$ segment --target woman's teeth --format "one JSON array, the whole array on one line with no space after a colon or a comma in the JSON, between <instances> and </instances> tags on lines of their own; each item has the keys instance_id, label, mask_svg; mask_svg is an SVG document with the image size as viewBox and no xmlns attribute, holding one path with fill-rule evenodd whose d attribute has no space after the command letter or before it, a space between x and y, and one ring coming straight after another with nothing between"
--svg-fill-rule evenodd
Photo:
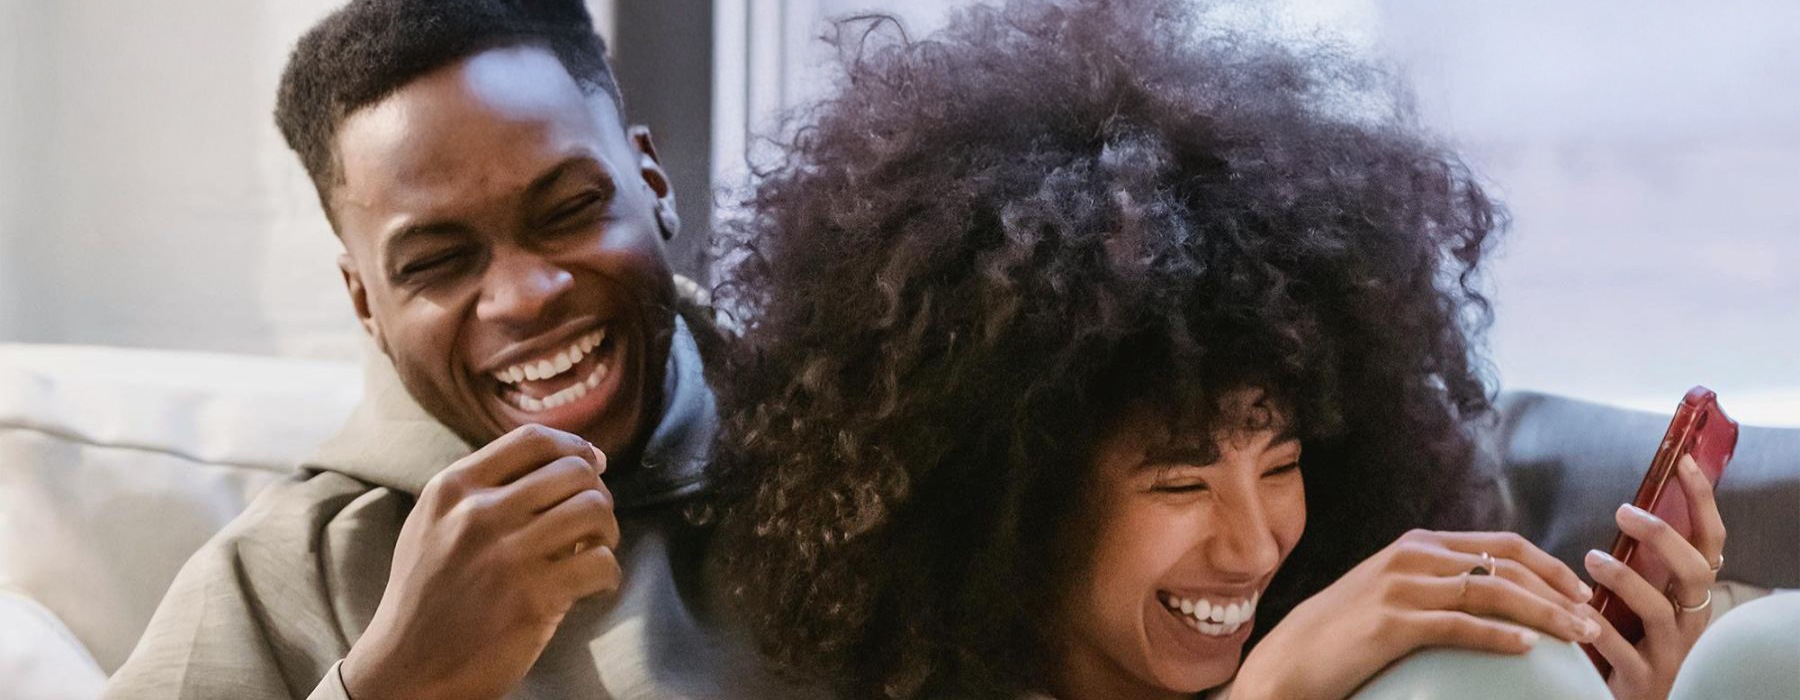
<instances>
[{"instance_id":1,"label":"woman's teeth","mask_svg":"<svg viewBox=\"0 0 1800 700\"><path fill-rule=\"evenodd\" d=\"M1253 619L1260 596L1260 590L1248 598L1225 602L1216 602L1203 598L1182 598L1166 592L1159 593L1159 598L1166 608L1201 633L1211 636L1227 636L1234 633L1246 622Z\"/></svg>"},{"instance_id":2,"label":"woman's teeth","mask_svg":"<svg viewBox=\"0 0 1800 700\"><path fill-rule=\"evenodd\" d=\"M603 328L589 333L575 340L567 347L560 350L554 354L534 361L527 361L492 373L492 377L505 384L517 384L523 381L534 381L551 378L567 372L590 352L604 341L606 333Z\"/></svg>"}]
</instances>

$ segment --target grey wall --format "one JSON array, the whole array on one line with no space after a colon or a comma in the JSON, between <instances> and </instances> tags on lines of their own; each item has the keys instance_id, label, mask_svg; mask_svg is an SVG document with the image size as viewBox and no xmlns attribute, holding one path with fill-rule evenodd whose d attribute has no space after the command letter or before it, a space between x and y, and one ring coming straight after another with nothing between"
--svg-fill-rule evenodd
<instances>
[{"instance_id":1,"label":"grey wall","mask_svg":"<svg viewBox=\"0 0 1800 700\"><path fill-rule=\"evenodd\" d=\"M1417 86L1425 121L1458 143L1511 206L1516 225L1493 269L1499 319L1490 338L1502 385L1664 407L1691 383L1707 383L1756 417L1800 423L1800 131L1799 3L1771 0L1726 3L1518 0L1490 4L1412 0L1285 0L1281 5L1302 33L1322 26L1398 63ZM305 179L268 120L279 70L294 39L337 0L0 0L0 340L126 345L334 357L353 354L357 334L331 261L337 250ZM721 165L766 116L823 86L816 66L829 55L814 40L827 16L885 5L927 29L958 1L808 0L591 0L611 34L632 120L654 125L688 230L674 247L679 268L690 272L711 219ZM715 74L760 82L736 91L710 78ZM721 32L737 42L721 53Z\"/></svg>"},{"instance_id":2,"label":"grey wall","mask_svg":"<svg viewBox=\"0 0 1800 700\"><path fill-rule=\"evenodd\" d=\"M1800 4L1777 0L1724 3L1525 0L1486 3L1415 0L1286 0L1232 8L1233 20L1298 37L1328 33L1401 71L1416 87L1422 120L1461 150L1514 213L1514 225L1489 269L1497 317L1489 338L1497 382L1502 389L1538 389L1667 411L1692 384L1704 383L1719 391L1727 408L1758 422L1800 425L1800 99L1795 90L1800 67ZM828 17L869 9L898 12L916 32L933 29L960 0L776 0L787 16L776 23L787 46L779 57L781 106L791 106L824 86L829 54L812 41Z\"/></svg>"},{"instance_id":3,"label":"grey wall","mask_svg":"<svg viewBox=\"0 0 1800 700\"><path fill-rule=\"evenodd\" d=\"M353 350L355 330L332 261L337 249L302 174L271 125L274 89L289 46L301 31L333 4L324 0L211 1L197 0L58 2L51 0L5 0L0 30L16 68L8 69L0 121L0 195L7 204L0 216L0 309L0 340L346 356Z\"/></svg>"},{"instance_id":4,"label":"grey wall","mask_svg":"<svg viewBox=\"0 0 1800 700\"><path fill-rule=\"evenodd\" d=\"M712 120L713 0L661 0L654 2L625 0L614 5L615 30L611 50L630 122L651 126L661 161L676 189L683 231L669 246L676 271L699 279L705 275L701 261L712 220L712 184L710 163Z\"/></svg>"},{"instance_id":5,"label":"grey wall","mask_svg":"<svg viewBox=\"0 0 1800 700\"><path fill-rule=\"evenodd\" d=\"M99 344L340 358L353 357L359 335L333 261L339 250L302 170L272 125L275 87L294 40L342 0L0 0L0 342ZM680 192L688 233L675 243L682 269L689 270L708 225L707 131L710 54L709 0L593 1L600 27L616 32L618 18L635 23L633 31L613 42L621 62L643 70L622 71L635 119L657 125L662 153Z\"/></svg>"},{"instance_id":6,"label":"grey wall","mask_svg":"<svg viewBox=\"0 0 1800 700\"><path fill-rule=\"evenodd\" d=\"M1427 122L1457 141L1513 209L1515 226L1494 268L1498 317L1491 341L1504 386L1542 388L1670 410L1688 386L1701 382L1719 391L1725 406L1800 425L1800 100L1795 91L1800 74L1800 4L1776 0L1725 3L1513 0L1503 3L1440 3L1382 0L1379 5L1380 46L1408 69Z\"/></svg>"},{"instance_id":7,"label":"grey wall","mask_svg":"<svg viewBox=\"0 0 1800 700\"><path fill-rule=\"evenodd\" d=\"M28 231L41 230L29 202L41 195L37 179L32 177L30 165L42 161L36 151L37 135L31 127L32 100L45 91L43 53L40 36L28 28L45 24L48 6L16 0L0 0L0 338L19 331L23 324L24 305L23 290L18 282L26 272L21 262L25 243L20 240Z\"/></svg>"}]
</instances>

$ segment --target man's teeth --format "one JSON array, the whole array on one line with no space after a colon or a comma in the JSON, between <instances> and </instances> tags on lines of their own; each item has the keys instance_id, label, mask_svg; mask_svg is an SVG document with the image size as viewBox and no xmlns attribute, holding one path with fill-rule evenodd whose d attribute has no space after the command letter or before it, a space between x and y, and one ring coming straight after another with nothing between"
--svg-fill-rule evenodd
<instances>
[{"instance_id":1,"label":"man's teeth","mask_svg":"<svg viewBox=\"0 0 1800 700\"><path fill-rule=\"evenodd\" d=\"M518 405L525 410L534 412L558 407L581 398L592 389L596 388L607 372L605 364L596 364L595 369L584 379L564 389L539 399L521 395L517 397Z\"/></svg>"},{"instance_id":2,"label":"man's teeth","mask_svg":"<svg viewBox=\"0 0 1800 700\"><path fill-rule=\"evenodd\" d=\"M602 343L605 337L605 330L601 329L582 336L554 354L534 361L527 361L492 373L492 377L505 384L517 384L523 381L533 381L551 378L565 373L585 358L587 354Z\"/></svg>"},{"instance_id":3,"label":"man's teeth","mask_svg":"<svg viewBox=\"0 0 1800 700\"><path fill-rule=\"evenodd\" d=\"M1236 632L1240 626L1254 617L1256 606L1260 598L1260 590L1249 598L1226 602L1216 602L1203 598L1184 598L1166 593L1161 594L1161 601L1170 611L1176 613L1197 630L1210 636L1225 636Z\"/></svg>"}]
</instances>

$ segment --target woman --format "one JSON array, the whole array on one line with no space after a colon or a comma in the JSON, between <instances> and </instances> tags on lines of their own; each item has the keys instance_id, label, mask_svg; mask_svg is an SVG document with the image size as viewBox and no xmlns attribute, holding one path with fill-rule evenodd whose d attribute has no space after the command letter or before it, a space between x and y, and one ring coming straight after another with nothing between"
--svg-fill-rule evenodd
<instances>
[{"instance_id":1,"label":"woman","mask_svg":"<svg viewBox=\"0 0 1800 700\"><path fill-rule=\"evenodd\" d=\"M720 288L725 307L740 312L745 350L726 387L722 465L739 486L726 531L740 600L774 660L831 681L845 697L1180 697L1234 682L1238 697L1344 697L1388 663L1419 647L1445 645L1521 654L1539 634L1595 643L1616 668L1613 690L1630 697L1662 694L1699 627L1621 566L1596 561L1594 579L1622 591L1653 628L1643 644L1628 646L1584 606L1590 592L1570 570L1513 534L1462 531L1494 523L1491 482L1472 466L1467 424L1490 411L1472 340L1488 309L1474 282L1504 216L1455 157L1419 134L1380 75L1324 48L1276 46L1210 29L1178 2L1020 3L967 11L929 41L881 41L891 23L848 25L857 44L841 87L795 131L786 160L763 174L725 252L735 263ZM1680 575L1674 596L1693 603L1711 581L1708 552L1648 539ZM1659 524L1624 518L1627 533L1648 535ZM1703 506L1708 537L1723 538L1716 515Z\"/></svg>"}]
</instances>

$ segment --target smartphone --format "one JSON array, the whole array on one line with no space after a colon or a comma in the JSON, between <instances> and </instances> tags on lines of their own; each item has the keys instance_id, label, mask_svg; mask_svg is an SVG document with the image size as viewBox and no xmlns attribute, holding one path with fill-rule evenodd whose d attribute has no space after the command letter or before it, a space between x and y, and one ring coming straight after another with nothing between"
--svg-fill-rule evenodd
<instances>
[{"instance_id":1,"label":"smartphone","mask_svg":"<svg viewBox=\"0 0 1800 700\"><path fill-rule=\"evenodd\" d=\"M1715 394L1701 385L1690 389L1678 406L1634 499L1633 504L1661 518L1686 539L1692 540L1693 529L1687 496L1676 476L1677 463L1683 454L1691 455L1708 482L1715 487L1733 454L1738 436L1738 424L1727 416L1719 406ZM1655 555L1637 553L1637 541L1619 532L1610 551L1612 556L1638 572L1653 586L1666 591L1671 577L1663 562ZM1590 603L1629 642L1634 644L1644 636L1641 619L1610 590L1600 585ZM1611 666L1592 645L1583 644L1584 649L1603 677L1610 676Z\"/></svg>"}]
</instances>

